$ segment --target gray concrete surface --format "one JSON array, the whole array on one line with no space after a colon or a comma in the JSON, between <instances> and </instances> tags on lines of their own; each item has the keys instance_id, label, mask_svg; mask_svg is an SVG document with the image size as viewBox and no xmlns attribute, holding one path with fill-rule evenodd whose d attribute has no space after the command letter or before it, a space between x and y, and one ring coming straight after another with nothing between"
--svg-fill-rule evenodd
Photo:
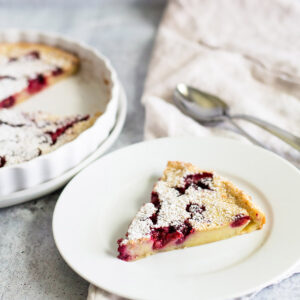
<instances>
[{"instance_id":1,"label":"gray concrete surface","mask_svg":"<svg viewBox=\"0 0 300 300\"><path fill-rule=\"evenodd\" d=\"M144 113L140 100L155 33L165 5L165 1L159 0L152 1L142 0L138 1L128 0L89 0L83 1L75 0L71 1L49 0L0 0L0 28L21 27L60 32L76 39L83 40L99 49L110 58L118 73L120 78L124 85L129 99L129 108L127 121L124 129L118 141L110 151L138 141L142 140ZM60 191L37 200L13 207L0 210L0 300L48 299L86 299L88 283L71 270L62 259L57 250L53 240L51 226L53 210ZM281 283L267 288L254 297L255 300L272 299L300 299L300 275L295 275Z\"/></svg>"}]
</instances>

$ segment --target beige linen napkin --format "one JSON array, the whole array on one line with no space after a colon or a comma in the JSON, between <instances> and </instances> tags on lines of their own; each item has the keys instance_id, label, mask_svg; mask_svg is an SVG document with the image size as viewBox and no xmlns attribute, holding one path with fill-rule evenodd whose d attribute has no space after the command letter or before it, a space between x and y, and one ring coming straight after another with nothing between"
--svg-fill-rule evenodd
<instances>
[{"instance_id":1,"label":"beige linen napkin","mask_svg":"<svg viewBox=\"0 0 300 300\"><path fill-rule=\"evenodd\" d=\"M232 112L245 113L256 116L273 123L299 136L300 134L300 1L292 0L175 0L169 2L159 29L142 100L146 109L145 132L145 140L166 136L176 136L193 135L197 136L218 135L247 141L239 135L221 126L213 129L204 127L180 112L172 103L172 94L177 83L184 82L225 99L232 108ZM269 148L300 166L300 154L276 138L251 125L241 121L240 125ZM89 289L88 300L121 299L110 295L91 285ZM300 266L297 267L284 277L300 271ZM250 299L254 294L244 297Z\"/></svg>"}]
</instances>

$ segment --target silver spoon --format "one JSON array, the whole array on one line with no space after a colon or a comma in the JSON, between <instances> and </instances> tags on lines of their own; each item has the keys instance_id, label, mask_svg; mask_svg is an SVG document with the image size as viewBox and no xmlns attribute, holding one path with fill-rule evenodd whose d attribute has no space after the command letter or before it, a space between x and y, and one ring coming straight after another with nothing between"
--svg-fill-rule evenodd
<instances>
[{"instance_id":1,"label":"silver spoon","mask_svg":"<svg viewBox=\"0 0 300 300\"><path fill-rule=\"evenodd\" d=\"M258 126L279 138L300 152L300 138L274 125L255 117L243 114L230 115L229 111L229 107L224 101L217 97L186 85L182 83L177 85L174 94L174 103L181 111L203 124L212 125L227 120L232 124L246 137L254 143L260 146L265 147L245 131L237 124L233 121L236 119L242 119L250 122Z\"/></svg>"}]
</instances>

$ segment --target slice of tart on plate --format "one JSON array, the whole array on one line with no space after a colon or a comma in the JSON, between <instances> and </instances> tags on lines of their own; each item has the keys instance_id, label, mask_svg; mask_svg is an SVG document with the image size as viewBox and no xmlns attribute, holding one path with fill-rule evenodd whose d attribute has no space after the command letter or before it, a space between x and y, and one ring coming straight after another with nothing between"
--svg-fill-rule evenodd
<instances>
[{"instance_id":1,"label":"slice of tart on plate","mask_svg":"<svg viewBox=\"0 0 300 300\"><path fill-rule=\"evenodd\" d=\"M28 161L43 154L46 154L53 151L59 147L75 139L82 132L92 126L101 113L97 113L92 116L88 115L74 115L62 117L53 115L43 112L35 112L27 113L4 109L0 111L0 168L17 164Z\"/></svg>"},{"instance_id":2,"label":"slice of tart on plate","mask_svg":"<svg viewBox=\"0 0 300 300\"><path fill-rule=\"evenodd\" d=\"M143 205L131 223L124 239L118 239L119 258L126 261L133 261L158 252L171 250L199 245L224 239L261 229L265 221L265 216L252 202L251 197L237 187L232 183L214 172L202 170L189 163L170 161L167 165L162 177L154 186L151 196L151 202Z\"/></svg>"},{"instance_id":3,"label":"slice of tart on plate","mask_svg":"<svg viewBox=\"0 0 300 300\"><path fill-rule=\"evenodd\" d=\"M23 43L0 43L0 108L9 108L27 99L34 94L59 81L75 73L78 69L79 65L79 61L78 57L61 49L47 45L31 43Z\"/></svg>"}]
</instances>

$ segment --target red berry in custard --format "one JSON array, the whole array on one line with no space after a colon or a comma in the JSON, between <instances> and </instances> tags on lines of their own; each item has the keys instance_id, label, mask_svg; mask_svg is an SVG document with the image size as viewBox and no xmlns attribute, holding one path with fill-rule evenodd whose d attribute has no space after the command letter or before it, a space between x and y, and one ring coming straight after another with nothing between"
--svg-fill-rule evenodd
<instances>
[{"instance_id":1,"label":"red berry in custard","mask_svg":"<svg viewBox=\"0 0 300 300\"><path fill-rule=\"evenodd\" d=\"M238 227L243 225L249 221L250 219L250 217L242 214L239 214L235 216L234 220L231 224L231 227Z\"/></svg>"}]
</instances>

